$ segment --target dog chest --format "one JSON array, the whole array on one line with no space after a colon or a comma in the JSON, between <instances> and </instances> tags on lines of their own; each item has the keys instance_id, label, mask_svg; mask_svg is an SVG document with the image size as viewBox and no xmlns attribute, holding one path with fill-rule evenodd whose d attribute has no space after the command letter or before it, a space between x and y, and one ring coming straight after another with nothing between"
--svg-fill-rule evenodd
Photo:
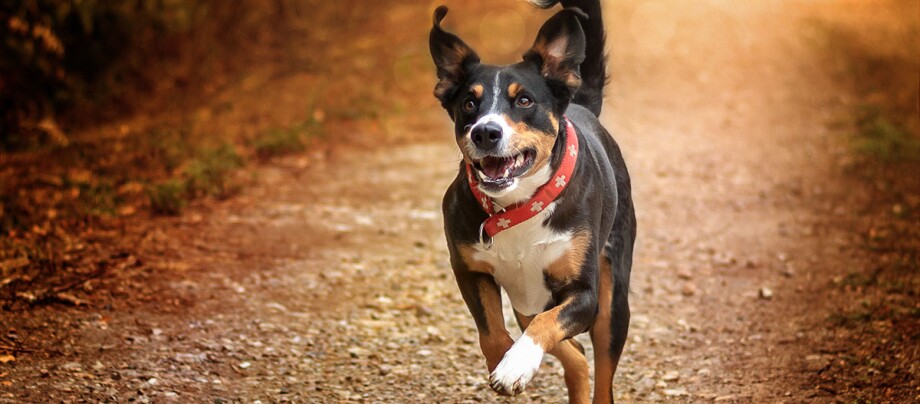
<instances>
[{"instance_id":1,"label":"dog chest","mask_svg":"<svg viewBox=\"0 0 920 404\"><path fill-rule=\"evenodd\" d=\"M547 289L543 271L552 263L559 259L566 250L571 247L572 234L568 233L560 233L542 224L555 208L555 202L540 214L528 220L498 234L494 238L492 247L488 249L481 245L476 245L475 259L486 262L492 266L494 279L506 291L515 310L524 315L532 315L542 312L551 299L551 292Z\"/></svg>"}]
</instances>

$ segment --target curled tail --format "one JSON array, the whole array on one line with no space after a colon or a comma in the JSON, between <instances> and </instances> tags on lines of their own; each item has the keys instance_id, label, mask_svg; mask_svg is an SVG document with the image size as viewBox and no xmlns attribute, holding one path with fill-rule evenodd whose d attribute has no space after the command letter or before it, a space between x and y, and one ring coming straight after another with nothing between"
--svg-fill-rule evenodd
<instances>
[{"instance_id":1,"label":"curled tail","mask_svg":"<svg viewBox=\"0 0 920 404\"><path fill-rule=\"evenodd\" d=\"M573 97L573 102L583 106L593 112L596 116L600 114L603 102L603 91L607 80L605 44L606 40L601 10L600 0L528 0L532 4L541 8L549 8L560 2L564 8L575 7L586 13L588 17L587 21L583 21L582 25L586 39L585 58L580 67L580 72L582 80L582 84Z\"/></svg>"}]
</instances>

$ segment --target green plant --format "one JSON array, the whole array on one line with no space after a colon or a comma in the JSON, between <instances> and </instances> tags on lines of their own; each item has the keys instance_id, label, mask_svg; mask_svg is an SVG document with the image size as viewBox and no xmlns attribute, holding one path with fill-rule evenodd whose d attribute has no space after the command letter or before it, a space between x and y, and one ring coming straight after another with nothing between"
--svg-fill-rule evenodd
<instances>
[{"instance_id":1,"label":"green plant","mask_svg":"<svg viewBox=\"0 0 920 404\"><path fill-rule=\"evenodd\" d=\"M148 188L148 194L152 209L157 213L173 215L180 213L181 209L185 206L187 197L186 186L186 182L181 179L171 179L153 185Z\"/></svg>"},{"instance_id":2,"label":"green plant","mask_svg":"<svg viewBox=\"0 0 920 404\"><path fill-rule=\"evenodd\" d=\"M301 152L305 150L308 140L312 137L322 136L322 125L318 122L312 119L303 123L287 128L272 128L261 133L252 140L250 142L257 156L264 159L265 158L291 153Z\"/></svg>"},{"instance_id":3,"label":"green plant","mask_svg":"<svg viewBox=\"0 0 920 404\"><path fill-rule=\"evenodd\" d=\"M187 187L187 192L192 196L200 196L204 195L218 197L228 196L234 188L230 184L230 173L243 165L243 161L232 145L225 144L216 148L202 150L197 157L188 162L183 172Z\"/></svg>"},{"instance_id":4,"label":"green plant","mask_svg":"<svg viewBox=\"0 0 920 404\"><path fill-rule=\"evenodd\" d=\"M861 152L887 162L920 161L920 138L911 135L906 130L891 119L878 107L867 106L862 108L857 117L856 121L858 132L855 139L855 147Z\"/></svg>"}]
</instances>

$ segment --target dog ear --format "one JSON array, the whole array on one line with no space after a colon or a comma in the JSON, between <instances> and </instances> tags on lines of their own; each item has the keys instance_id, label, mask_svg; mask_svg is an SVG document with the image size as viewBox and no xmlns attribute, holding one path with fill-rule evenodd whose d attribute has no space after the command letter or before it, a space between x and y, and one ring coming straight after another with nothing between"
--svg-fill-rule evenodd
<instances>
[{"instance_id":1,"label":"dog ear","mask_svg":"<svg viewBox=\"0 0 920 404\"><path fill-rule=\"evenodd\" d=\"M532 47L524 56L524 61L531 61L538 66L543 76L550 84L554 91L564 92L563 96L567 99L573 96L582 83L579 67L585 58L585 36L578 18L587 18L587 15L577 8L567 8L557 13L542 26Z\"/></svg>"},{"instance_id":2,"label":"dog ear","mask_svg":"<svg viewBox=\"0 0 920 404\"><path fill-rule=\"evenodd\" d=\"M448 102L464 80L467 73L472 65L479 63L479 56L457 36L443 30L440 25L441 20L445 17L448 11L447 7L442 5L435 10L433 17L433 26L430 32L429 40L430 52L437 68L438 82L435 87L434 92L435 97L439 99L446 109Z\"/></svg>"}]
</instances>

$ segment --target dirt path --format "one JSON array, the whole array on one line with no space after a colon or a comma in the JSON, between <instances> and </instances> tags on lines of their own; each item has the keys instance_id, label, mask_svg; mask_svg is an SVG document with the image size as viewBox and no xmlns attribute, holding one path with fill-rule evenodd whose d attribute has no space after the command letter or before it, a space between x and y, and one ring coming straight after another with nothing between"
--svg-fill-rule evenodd
<instances>
[{"instance_id":1,"label":"dirt path","mask_svg":"<svg viewBox=\"0 0 920 404\"><path fill-rule=\"evenodd\" d=\"M256 169L257 183L234 200L197 206L181 218L161 220L144 231L143 255L133 286L111 292L113 297L127 297L112 306L63 310L54 306L3 317L5 331L41 353L24 353L14 364L1 367L0 401L19 402L96 400L183 401L450 402L495 401L477 345L474 327L452 278L441 228L440 199L459 161L445 115L435 107L425 91L424 110L413 116L395 138L412 141L371 150L359 144L332 149L328 155L293 156ZM841 94L812 62L797 1L678 1L613 1L606 10L613 77L603 119L621 143L633 176L640 231L633 282L631 336L615 382L618 401L799 401L831 394L808 384L808 376L827 364L828 356L808 346L826 314L812 296L843 268L860 263L838 221L851 206L841 199L836 139L826 126L841 110ZM561 402L565 396L559 364L550 359L519 402ZM393 21L415 21L407 31L425 33L428 9L401 7L385 17ZM414 53L424 51L423 35L410 47Z\"/></svg>"}]
</instances>

